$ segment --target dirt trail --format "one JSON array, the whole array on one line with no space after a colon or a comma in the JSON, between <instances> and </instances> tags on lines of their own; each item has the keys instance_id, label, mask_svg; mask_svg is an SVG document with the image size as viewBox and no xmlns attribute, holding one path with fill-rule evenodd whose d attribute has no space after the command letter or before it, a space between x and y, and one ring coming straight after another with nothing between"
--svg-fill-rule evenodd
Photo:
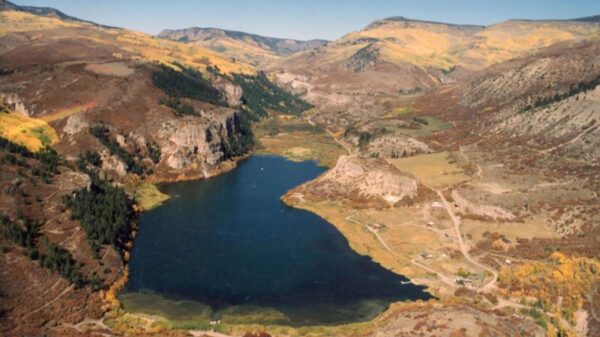
<instances>
[{"instance_id":1,"label":"dirt trail","mask_svg":"<svg viewBox=\"0 0 600 337\"><path fill-rule=\"evenodd\" d=\"M564 156L557 155L550 152L545 152L549 150L540 150L526 146L522 145L518 145L520 148L540 154L547 156L554 157L558 159L567 161L569 162L582 164L586 165L590 164L587 161L571 158Z\"/></svg>"},{"instance_id":2,"label":"dirt trail","mask_svg":"<svg viewBox=\"0 0 600 337\"><path fill-rule=\"evenodd\" d=\"M392 249L385 241L380 235L378 231L369 227L370 226L365 226L367 230L371 232L386 249L395 256L409 262L414 265L436 275L439 280L453 288L456 288L457 286L453 279L435 270L416 261L416 259L410 259L404 256L399 254ZM362 226L362 224L355 220L348 218L348 220L356 223Z\"/></svg>"},{"instance_id":3,"label":"dirt trail","mask_svg":"<svg viewBox=\"0 0 600 337\"><path fill-rule=\"evenodd\" d=\"M593 131L595 130L594 126L586 129L571 139L562 143L556 145L550 148L540 151L546 153L550 153L556 149L563 146L571 144L577 141L583 136L589 132Z\"/></svg>"},{"instance_id":4,"label":"dirt trail","mask_svg":"<svg viewBox=\"0 0 600 337\"><path fill-rule=\"evenodd\" d=\"M40 311L46 308L55 302L70 291L74 289L75 285L70 285L70 286L66 288L59 294L53 299L47 302L39 308L35 309L24 315L24 317L27 317Z\"/></svg>"},{"instance_id":5,"label":"dirt trail","mask_svg":"<svg viewBox=\"0 0 600 337\"><path fill-rule=\"evenodd\" d=\"M483 170L479 164L473 162L466 154L462 146L459 147L459 152L468 163L473 163L476 165L477 169L477 170L476 174L479 179L483 179Z\"/></svg>"},{"instance_id":6,"label":"dirt trail","mask_svg":"<svg viewBox=\"0 0 600 337\"><path fill-rule=\"evenodd\" d=\"M482 286L480 290L485 291L495 288L497 280L498 274L496 270L492 268L482 264L477 261L470 256L467 248L464 243L461 232L460 227L461 223L459 219L454 212L451 205L444 196L440 190L434 190L438 195L442 201L443 205L451 219L454 225L455 230L459 245L461 251L466 260L478 267L491 273L492 274L492 278L489 282Z\"/></svg>"},{"instance_id":7,"label":"dirt trail","mask_svg":"<svg viewBox=\"0 0 600 337\"><path fill-rule=\"evenodd\" d=\"M501 297L497 297L498 302L495 306L490 309L494 310L506 307L510 307L520 309L527 309L528 307L519 303L514 302L509 300L507 300Z\"/></svg>"},{"instance_id":8,"label":"dirt trail","mask_svg":"<svg viewBox=\"0 0 600 337\"><path fill-rule=\"evenodd\" d=\"M205 330L189 330L188 333L193 336L196 337L202 337L206 336L211 337L233 337L230 335L228 335L221 333L213 331Z\"/></svg>"},{"instance_id":9,"label":"dirt trail","mask_svg":"<svg viewBox=\"0 0 600 337\"><path fill-rule=\"evenodd\" d=\"M77 226L74 231L71 235L60 242L59 244L62 245L66 242L72 239L75 235L79 233L81 227L79 226Z\"/></svg>"},{"instance_id":10,"label":"dirt trail","mask_svg":"<svg viewBox=\"0 0 600 337\"><path fill-rule=\"evenodd\" d=\"M345 149L348 153L350 156L353 152L352 147L346 143L342 141L337 137L336 138L335 134L326 128L323 128L332 139L339 145ZM307 122L312 126L313 126L317 127L316 123L313 122L310 117L307 117Z\"/></svg>"}]
</instances>

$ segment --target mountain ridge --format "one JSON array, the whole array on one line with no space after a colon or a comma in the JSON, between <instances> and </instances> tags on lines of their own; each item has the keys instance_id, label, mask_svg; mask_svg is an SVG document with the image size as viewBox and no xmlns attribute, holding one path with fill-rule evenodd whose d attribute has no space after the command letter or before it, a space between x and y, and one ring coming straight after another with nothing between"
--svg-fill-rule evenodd
<instances>
[{"instance_id":1,"label":"mountain ridge","mask_svg":"<svg viewBox=\"0 0 600 337\"><path fill-rule=\"evenodd\" d=\"M105 25L71 16L55 8L49 7L25 6L18 5L9 1L4 0L0 0L0 11L11 10L26 12L35 15L46 17L50 17L68 21L91 24L97 26L104 28L113 29L122 29L119 27Z\"/></svg>"},{"instance_id":2,"label":"mountain ridge","mask_svg":"<svg viewBox=\"0 0 600 337\"><path fill-rule=\"evenodd\" d=\"M577 20L510 20L487 26L459 25L408 19L404 17L393 17L374 22L363 29L349 33L317 49L298 53L269 66L269 71L283 83L309 98L328 99L333 105L344 104L354 95L368 92L371 86L376 86L379 92L393 95L399 92L409 92L432 89L438 85L451 83L491 65L533 53L541 49L557 43L594 38L600 34L600 26L593 17Z\"/></svg>"},{"instance_id":3,"label":"mountain ridge","mask_svg":"<svg viewBox=\"0 0 600 337\"><path fill-rule=\"evenodd\" d=\"M310 50L325 45L328 41L315 39L306 41L282 38L278 38L270 37L238 31L215 28L191 27L182 29L166 29L157 34L157 37L169 40L200 46L228 56L233 59L241 59L248 63L255 65L260 65L280 58L289 56L299 52Z\"/></svg>"},{"instance_id":4,"label":"mountain ridge","mask_svg":"<svg viewBox=\"0 0 600 337\"><path fill-rule=\"evenodd\" d=\"M378 22L388 22L401 21L417 23L437 24L442 25L462 27L472 27L485 28L507 22L600 22L600 14L596 15L563 19L535 19L513 18L506 19L504 20L486 25L482 24L475 24L453 23L441 21L408 18L404 16L392 16L376 20L367 25L366 28Z\"/></svg>"},{"instance_id":5,"label":"mountain ridge","mask_svg":"<svg viewBox=\"0 0 600 337\"><path fill-rule=\"evenodd\" d=\"M289 41L293 41L297 43L312 44L323 44L329 42L329 40L321 39L313 39L303 40L288 38L283 38L267 36L243 31L226 29L215 27L204 27L195 26L191 27L178 29L164 29L155 36L168 39L170 35L180 32L189 31L222 34L234 38L242 39L246 37L263 42L274 49L277 42ZM195 40L189 40L182 37L178 42L192 42Z\"/></svg>"}]
</instances>

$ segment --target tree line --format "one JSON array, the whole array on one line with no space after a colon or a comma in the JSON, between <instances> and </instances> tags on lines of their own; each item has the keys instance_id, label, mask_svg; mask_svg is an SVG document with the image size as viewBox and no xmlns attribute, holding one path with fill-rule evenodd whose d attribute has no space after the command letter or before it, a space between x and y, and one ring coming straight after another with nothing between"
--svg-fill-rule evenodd
<instances>
[{"instance_id":1,"label":"tree line","mask_svg":"<svg viewBox=\"0 0 600 337\"><path fill-rule=\"evenodd\" d=\"M524 107L522 111L529 111L538 108L545 107L553 103L555 103L576 95L580 93L589 91L595 89L600 83L600 74L597 77L590 81L583 81L577 84L572 84L569 89L569 90L563 93L557 93L552 96L537 97L533 104L529 104Z\"/></svg>"},{"instance_id":2,"label":"tree line","mask_svg":"<svg viewBox=\"0 0 600 337\"><path fill-rule=\"evenodd\" d=\"M40 177L40 179L46 183L50 183L52 179L58 172L58 168L62 163L62 159L54 149L48 146L46 146L37 152L32 152L27 148L8 139L0 136L0 149L4 152L9 153L1 160L11 164L15 164L23 167L30 168L29 163L22 158L17 158L15 155L36 160L36 165L31 168L31 174Z\"/></svg>"},{"instance_id":3,"label":"tree line","mask_svg":"<svg viewBox=\"0 0 600 337\"><path fill-rule=\"evenodd\" d=\"M89 188L82 188L76 192L71 196L66 195L63 200L64 204L71 211L71 218L79 220L93 251L97 253L102 245L112 245L117 250L122 252L126 244L130 240L131 226L135 216L133 209L133 201L125 192L122 188L113 185L106 181L101 179L97 175L92 174L92 180Z\"/></svg>"},{"instance_id":4,"label":"tree line","mask_svg":"<svg viewBox=\"0 0 600 337\"><path fill-rule=\"evenodd\" d=\"M43 244L46 248L42 254L38 249L38 244L41 236L39 231L41 224L32 220L20 219L16 221L12 222L5 213L0 217L0 221L4 238L15 243L19 246L25 249L25 254L33 260L37 260L40 266L57 273L74 285L79 288L89 284L96 290L103 286L103 282L99 279L92 281L86 278L80 271L81 265L74 260L70 252L56 244L51 242L44 238Z\"/></svg>"},{"instance_id":5,"label":"tree line","mask_svg":"<svg viewBox=\"0 0 600 337\"><path fill-rule=\"evenodd\" d=\"M255 120L268 115L268 111L273 111L287 114L298 115L304 111L313 107L312 105L278 86L269 80L263 71L253 75L234 74L233 79L234 83L243 89L242 101L251 116Z\"/></svg>"},{"instance_id":6,"label":"tree line","mask_svg":"<svg viewBox=\"0 0 600 337\"><path fill-rule=\"evenodd\" d=\"M163 91L169 98L188 98L223 106L227 104L221 92L216 88L212 84L209 80L204 78L198 70L177 63L175 64L179 69L179 71L165 65L159 65L159 70L153 74L152 79L155 86Z\"/></svg>"}]
</instances>

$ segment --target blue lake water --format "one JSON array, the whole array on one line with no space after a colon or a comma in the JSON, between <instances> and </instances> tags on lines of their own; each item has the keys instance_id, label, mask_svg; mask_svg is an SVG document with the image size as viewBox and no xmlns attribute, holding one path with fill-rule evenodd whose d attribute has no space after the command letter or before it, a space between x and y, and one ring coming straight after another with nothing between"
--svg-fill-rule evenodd
<instances>
[{"instance_id":1,"label":"blue lake water","mask_svg":"<svg viewBox=\"0 0 600 337\"><path fill-rule=\"evenodd\" d=\"M367 257L356 254L335 227L313 213L286 206L279 198L288 190L321 174L325 170L312 162L292 162L280 157L268 156L254 156L242 162L232 171L211 179L164 184L160 188L172 198L161 206L141 215L139 230L132 252L129 266L130 278L123 294L148 293L167 299L193 301L210 307L212 318L217 319L232 308L248 308L242 312L277 312L277 324L301 325L333 324L370 319L382 311L393 301L427 299L431 297L423 288L406 282L406 278L386 270Z\"/></svg>"}]
</instances>

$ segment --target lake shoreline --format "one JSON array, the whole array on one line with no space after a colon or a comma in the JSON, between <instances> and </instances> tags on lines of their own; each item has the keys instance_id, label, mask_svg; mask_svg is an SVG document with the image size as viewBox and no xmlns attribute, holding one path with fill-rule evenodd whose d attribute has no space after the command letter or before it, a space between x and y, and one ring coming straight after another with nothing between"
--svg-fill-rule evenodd
<instances>
[{"instance_id":1,"label":"lake shoreline","mask_svg":"<svg viewBox=\"0 0 600 337\"><path fill-rule=\"evenodd\" d=\"M346 245L349 245L347 238L343 236L343 235L335 225L323 219L318 215L311 212L307 212L327 223L327 227L331 228L341 236L345 242ZM267 157L276 158L284 160L284 161L296 164L298 164L282 156L271 154L266 155L262 154L247 156L244 159L255 157ZM369 317L366 321L371 321L377 317L382 313L386 312L390 305L387 305L384 310L378 311L378 314ZM277 194L278 198L278 203L280 203L286 207L290 207L284 202L280 198L288 189L287 189L281 194ZM368 255L368 256L360 255L369 259L370 263L376 264ZM313 179L317 176L323 173L324 171L314 177L307 180L306 181ZM399 275L402 277L406 277L400 274L394 273L395 275ZM289 186L290 189L297 185L292 185L294 186ZM406 284L406 282L402 282L402 284ZM304 180L299 183L305 182ZM353 253L356 253L353 249ZM377 265L378 267L381 265L377 264ZM407 302L406 300L401 302ZM332 325L337 325L336 323Z\"/></svg>"}]
</instances>

